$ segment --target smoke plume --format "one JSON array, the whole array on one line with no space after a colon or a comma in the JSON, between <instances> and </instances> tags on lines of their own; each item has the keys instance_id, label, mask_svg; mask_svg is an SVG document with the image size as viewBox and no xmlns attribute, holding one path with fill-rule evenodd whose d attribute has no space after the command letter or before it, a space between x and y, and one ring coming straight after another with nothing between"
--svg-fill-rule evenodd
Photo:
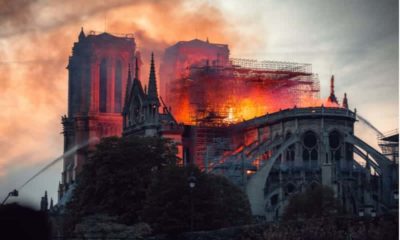
<instances>
[{"instance_id":1,"label":"smoke plume","mask_svg":"<svg viewBox=\"0 0 400 240\"><path fill-rule=\"evenodd\" d=\"M141 78L146 84L148 76L148 65L150 52L154 51L158 64L164 48L179 41L197 38L204 39L209 38L211 42L229 43L231 48L243 41L249 41L255 37L247 35L238 37L231 24L216 7L204 2L193 3L184 0L142 1L115 0L111 1L82 1L78 0L64 1L18 0L12 1L0 0L0 53L2 57L0 61L0 87L2 91L0 98L0 151L2 155L0 159L0 178L7 175L8 170L28 167L53 158L63 152L62 128L60 122L60 116L66 113L67 101L67 72L66 67L73 43L77 40L81 26L87 34L90 30L114 33L134 33L137 43L145 64Z\"/></svg>"}]
</instances>

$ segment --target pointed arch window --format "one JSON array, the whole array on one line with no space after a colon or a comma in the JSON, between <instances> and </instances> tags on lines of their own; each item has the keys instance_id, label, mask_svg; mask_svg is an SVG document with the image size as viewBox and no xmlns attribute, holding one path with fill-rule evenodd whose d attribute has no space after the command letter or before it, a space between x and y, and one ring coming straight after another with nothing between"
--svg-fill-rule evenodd
<instances>
[{"instance_id":1,"label":"pointed arch window","mask_svg":"<svg viewBox=\"0 0 400 240\"><path fill-rule=\"evenodd\" d=\"M104 59L101 61L100 68L100 72L99 77L100 75L99 97L100 95L99 104L99 111L102 112L107 112L107 82L108 84L107 77L107 61L108 60Z\"/></svg>"},{"instance_id":2,"label":"pointed arch window","mask_svg":"<svg viewBox=\"0 0 400 240\"><path fill-rule=\"evenodd\" d=\"M293 145L290 145L286 151L286 161L290 162L292 165L295 158L295 144L291 144ZM285 141L286 140L290 139L292 135L291 132L288 132L285 137Z\"/></svg>"},{"instance_id":3,"label":"pointed arch window","mask_svg":"<svg viewBox=\"0 0 400 240\"><path fill-rule=\"evenodd\" d=\"M303 136L303 150L302 155L303 161L308 162L311 160L311 163L312 167L317 167L318 157L319 159L318 152L318 142L317 137L315 133L311 131L307 131Z\"/></svg>"},{"instance_id":4,"label":"pointed arch window","mask_svg":"<svg viewBox=\"0 0 400 240\"><path fill-rule=\"evenodd\" d=\"M122 100L122 62L119 60L116 61L115 70L115 78L114 97L114 112L121 112Z\"/></svg>"},{"instance_id":5,"label":"pointed arch window","mask_svg":"<svg viewBox=\"0 0 400 240\"><path fill-rule=\"evenodd\" d=\"M329 135L329 146L331 150L331 152L332 160L339 161L342 157L342 143L343 141L341 135L338 131L334 130Z\"/></svg>"}]
</instances>

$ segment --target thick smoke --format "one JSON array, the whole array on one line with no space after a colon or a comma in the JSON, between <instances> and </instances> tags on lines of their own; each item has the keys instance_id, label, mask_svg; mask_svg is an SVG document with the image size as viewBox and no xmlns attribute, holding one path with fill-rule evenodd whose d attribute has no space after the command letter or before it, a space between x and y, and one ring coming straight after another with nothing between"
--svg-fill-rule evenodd
<instances>
[{"instance_id":1,"label":"thick smoke","mask_svg":"<svg viewBox=\"0 0 400 240\"><path fill-rule=\"evenodd\" d=\"M83 1L78 0L64 1L36 1L20 0L12 1L0 0L0 53L2 57L0 61L0 87L2 91L0 98L0 151L3 155L0 159L0 176L6 177L9 169L22 168L37 164L59 155L63 150L60 116L66 113L67 101L67 72L66 67L73 43L76 39L82 25L86 33L90 30L105 31L112 33L134 33L138 46L143 58L144 68L141 72L142 81L146 84L148 76L148 65L150 52L154 51L158 64L165 47L181 40L189 40L194 38L209 39L213 42L229 43L232 48L241 41L250 41L252 36L238 36L232 31L233 27L217 8L204 2L195 3L182 0L148 1L129 1L125 0L103 1Z\"/></svg>"}]
</instances>

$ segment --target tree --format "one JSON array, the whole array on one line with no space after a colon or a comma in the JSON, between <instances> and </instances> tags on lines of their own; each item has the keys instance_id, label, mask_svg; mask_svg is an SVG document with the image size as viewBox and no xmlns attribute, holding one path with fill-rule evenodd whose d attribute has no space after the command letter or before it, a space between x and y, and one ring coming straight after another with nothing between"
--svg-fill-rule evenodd
<instances>
[{"instance_id":1,"label":"tree","mask_svg":"<svg viewBox=\"0 0 400 240\"><path fill-rule=\"evenodd\" d=\"M151 184L147 197L143 214L143 218L146 222L150 223L157 232L170 233L174 233L191 230L191 219L193 222L193 230L201 230L214 229L231 226L247 224L251 222L251 217L250 206L247 197L243 191L224 177L204 173L200 172L198 168L193 167L185 168L172 166L161 171ZM189 186L188 179L193 174L196 179L196 185L192 190Z\"/></svg>"},{"instance_id":2,"label":"tree","mask_svg":"<svg viewBox=\"0 0 400 240\"><path fill-rule=\"evenodd\" d=\"M126 137L122 138L114 137L111 137L102 139L84 166L77 183L72 199L66 208L70 216L71 226L85 216L96 213L101 213L113 216L118 216L121 222L129 224L134 223L140 220L140 215L146 195L147 189L153 176L161 169L166 166L175 164L176 160L176 149L170 140L154 137Z\"/></svg>"},{"instance_id":3,"label":"tree","mask_svg":"<svg viewBox=\"0 0 400 240\"><path fill-rule=\"evenodd\" d=\"M337 200L335 199L333 190L329 187L322 185L318 185L311 187L307 188L305 192L295 194L290 198L288 206L286 207L283 215L283 219L288 220L293 220L324 217L336 215L342 210Z\"/></svg>"}]
</instances>

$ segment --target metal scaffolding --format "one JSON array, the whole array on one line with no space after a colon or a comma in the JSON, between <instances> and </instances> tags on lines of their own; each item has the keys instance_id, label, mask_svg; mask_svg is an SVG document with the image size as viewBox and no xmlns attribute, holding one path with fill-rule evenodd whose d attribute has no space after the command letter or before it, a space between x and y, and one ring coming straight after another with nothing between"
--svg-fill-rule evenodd
<instances>
[{"instance_id":1,"label":"metal scaffolding","mask_svg":"<svg viewBox=\"0 0 400 240\"><path fill-rule=\"evenodd\" d=\"M270 71L284 72L288 72L308 74L312 74L312 66L311 64L301 63L290 62L276 61L258 61L253 59L231 58L230 59L231 65L235 67L250 69L258 69Z\"/></svg>"},{"instance_id":2,"label":"metal scaffolding","mask_svg":"<svg viewBox=\"0 0 400 240\"><path fill-rule=\"evenodd\" d=\"M259 93L273 96L273 102L264 102L265 105L269 104L275 106L275 111L300 105L304 99L319 99L320 88L319 83L318 76L312 73L312 68L310 64L270 61L260 61L245 59L231 59L231 66L201 66L191 67L189 75L175 81L174 86L174 90L171 94L177 99L182 97L184 91L194 109L192 113L192 124L199 125L212 125L219 126L228 124L224 120L228 114L227 104L236 105L234 101L229 102L232 95L232 99L255 90ZM221 94L217 97L213 96L213 91ZM222 99L224 104L218 103Z\"/></svg>"},{"instance_id":3,"label":"metal scaffolding","mask_svg":"<svg viewBox=\"0 0 400 240\"><path fill-rule=\"evenodd\" d=\"M386 133L378 138L378 143L380 147L382 150L382 154L384 155L396 163L398 163L399 157L399 134L398 129L396 129Z\"/></svg>"}]
</instances>

